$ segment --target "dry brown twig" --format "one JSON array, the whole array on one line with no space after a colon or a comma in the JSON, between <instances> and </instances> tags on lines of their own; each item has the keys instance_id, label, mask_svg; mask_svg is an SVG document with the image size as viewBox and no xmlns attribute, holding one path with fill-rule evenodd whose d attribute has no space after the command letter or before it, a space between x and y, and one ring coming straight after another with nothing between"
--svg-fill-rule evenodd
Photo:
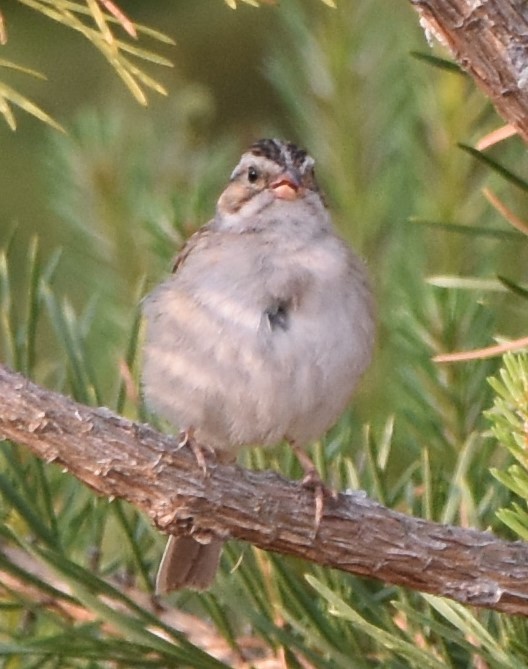
<instances>
[{"instance_id":1,"label":"dry brown twig","mask_svg":"<svg viewBox=\"0 0 528 669\"><path fill-rule=\"evenodd\" d=\"M251 666L257 669L280 669L284 666L262 639L255 636L242 635L237 638L237 645L251 661L251 665L242 659L221 635L212 623L172 606L167 606L144 591L129 585L115 582L113 584L130 600L141 609L150 613L162 623L184 633L190 642L235 669L242 669ZM9 597L13 591L41 610L49 611L57 615L69 625L92 623L98 622L98 615L81 604L70 599L70 587L52 569L21 549L3 545L0 549L0 554L23 571L37 578L34 583L21 576L0 566L0 595L4 594ZM106 635L119 637L123 631L109 622L104 622L100 628ZM119 603L114 599L102 597L105 605L119 609ZM51 595L49 591L39 587L38 580L54 588L57 596ZM153 630L157 634L164 637L164 630L160 627Z\"/></svg>"}]
</instances>

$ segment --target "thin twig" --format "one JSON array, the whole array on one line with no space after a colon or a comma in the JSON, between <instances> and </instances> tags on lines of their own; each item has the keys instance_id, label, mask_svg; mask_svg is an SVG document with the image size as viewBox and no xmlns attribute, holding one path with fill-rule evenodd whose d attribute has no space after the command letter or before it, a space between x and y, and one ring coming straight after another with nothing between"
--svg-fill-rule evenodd
<instances>
[{"instance_id":1,"label":"thin twig","mask_svg":"<svg viewBox=\"0 0 528 669\"><path fill-rule=\"evenodd\" d=\"M513 341L488 347L467 351L463 351L438 355L433 357L433 361L439 363L446 363L486 359L496 357L508 352L519 350L528 347L528 337L524 337Z\"/></svg>"}]
</instances>

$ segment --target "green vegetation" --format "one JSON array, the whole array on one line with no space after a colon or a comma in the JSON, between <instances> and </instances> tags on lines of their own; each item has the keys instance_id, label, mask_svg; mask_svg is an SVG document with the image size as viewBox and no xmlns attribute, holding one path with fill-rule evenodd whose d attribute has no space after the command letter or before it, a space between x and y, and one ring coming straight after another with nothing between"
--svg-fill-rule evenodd
<instances>
[{"instance_id":1,"label":"green vegetation","mask_svg":"<svg viewBox=\"0 0 528 669\"><path fill-rule=\"evenodd\" d=\"M481 194L486 185L521 218L528 216L526 149L516 137L478 153L470 147L502 122L468 77L431 54L409 6L377 0L341 1L335 10L308 0L287 0L279 7L240 7L232 13L223 4L196 0L178 14L178 31L167 18L176 6L163 10L131 3L145 25L157 25L183 45L170 51L178 72L162 83L170 95L145 112L111 85L92 101L71 84L80 108L74 112L63 90L55 114L66 134L24 122L14 136L5 125L2 186L5 195L0 227L0 361L87 404L106 405L132 418L147 419L138 391L140 326L137 303L164 274L181 242L212 214L217 196L242 148L258 135L288 136L310 149L340 230L368 260L379 306L379 343L375 361L353 406L312 454L331 485L361 489L391 508L433 520L495 531L507 539L528 537L526 435L528 416L528 362L523 355L445 365L431 361L435 354L490 346L496 338L526 337L526 239ZM528 666L528 627L524 621L343 574L232 543L224 555L222 572L210 594L174 594L171 617L153 609L148 598L164 540L138 512L123 503L100 499L56 467L38 461L16 445L4 442L0 454L0 656L6 668L215 667L264 666L264 658L277 657L290 668L519 667ZM294 478L301 472L287 448L242 453L241 461L254 468L275 468ZM76 56L77 41L64 38L63 55L89 70L91 55ZM236 54L204 73L195 59L209 60L204 44L214 53ZM15 141L26 158L29 183L17 182ZM183 612L193 617L191 641L177 629L190 625ZM28 152L23 133L41 137ZM27 15L14 13L5 24L28 21ZM240 97L222 95L234 81ZM27 193L32 193L33 210L25 209ZM195 43L185 39L186 25ZM212 657L222 647L222 661Z\"/></svg>"}]
</instances>

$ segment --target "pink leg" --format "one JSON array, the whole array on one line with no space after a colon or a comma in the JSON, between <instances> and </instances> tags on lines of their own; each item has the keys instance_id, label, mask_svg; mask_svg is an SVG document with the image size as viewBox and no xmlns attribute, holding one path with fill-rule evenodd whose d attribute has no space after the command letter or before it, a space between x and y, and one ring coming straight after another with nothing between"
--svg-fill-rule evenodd
<instances>
[{"instance_id":1,"label":"pink leg","mask_svg":"<svg viewBox=\"0 0 528 669\"><path fill-rule=\"evenodd\" d=\"M192 426L181 432L179 438L178 449L188 446L191 450L199 467L202 469L204 478L208 475L208 470L203 447L195 440L194 435L195 430Z\"/></svg>"},{"instance_id":2,"label":"pink leg","mask_svg":"<svg viewBox=\"0 0 528 669\"><path fill-rule=\"evenodd\" d=\"M305 475L302 481L303 487L309 488L314 490L315 512L315 528L316 534L323 516L324 502L324 496L329 497L333 499L337 499L337 493L326 486L317 471L314 464L306 452L300 447L294 443L290 442L290 445L304 471Z\"/></svg>"}]
</instances>

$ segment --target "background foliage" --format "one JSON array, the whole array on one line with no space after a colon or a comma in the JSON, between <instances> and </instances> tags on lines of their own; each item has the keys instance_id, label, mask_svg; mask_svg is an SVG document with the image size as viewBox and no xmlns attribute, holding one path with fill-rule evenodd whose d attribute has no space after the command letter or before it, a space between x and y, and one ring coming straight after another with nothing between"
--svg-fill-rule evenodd
<instances>
[{"instance_id":1,"label":"background foliage","mask_svg":"<svg viewBox=\"0 0 528 669\"><path fill-rule=\"evenodd\" d=\"M393 508L438 521L481 528L491 527L505 537L528 535L526 459L527 359L511 356L491 387L485 377L497 372L497 360L442 366L431 362L433 354L488 345L495 336L515 337L526 333L526 242L482 196L482 186L490 187L521 217L528 213L525 148L515 137L485 152L519 178L456 147L458 142L473 145L501 122L467 77L412 56L412 51L431 54L410 7L377 0L342 2L334 11L316 2L289 0L278 7L240 7L234 13L217 0L184 3L121 3L128 15L177 39L177 46L147 45L175 62L172 71L151 66L153 74L170 92L145 110L136 105L104 59L74 35L14 4L4 11L9 34L5 57L51 73L49 82L24 80L25 91L67 130L65 136L19 113L17 134L0 125L4 169L0 173L0 359L38 381L92 404L103 404L135 418L147 419L138 390L139 298L164 276L181 241L212 215L215 200L241 150L257 136L285 136L306 146L314 156L339 229L368 260L379 306L379 337L376 359L352 408L312 454L333 486L359 488ZM315 567L232 543L226 552L221 576L209 595L178 594L157 610L148 597L164 540L134 510L121 503L97 499L72 478L35 460L14 444L3 443L0 458L0 571L0 653L6 667L218 667L225 666L352 667L520 667L528 664L528 629L525 622ZM301 474L287 449L243 453L242 461L253 467L274 467L292 477ZM18 72L4 72L8 84L21 85ZM177 630L191 628L190 641Z\"/></svg>"}]
</instances>

